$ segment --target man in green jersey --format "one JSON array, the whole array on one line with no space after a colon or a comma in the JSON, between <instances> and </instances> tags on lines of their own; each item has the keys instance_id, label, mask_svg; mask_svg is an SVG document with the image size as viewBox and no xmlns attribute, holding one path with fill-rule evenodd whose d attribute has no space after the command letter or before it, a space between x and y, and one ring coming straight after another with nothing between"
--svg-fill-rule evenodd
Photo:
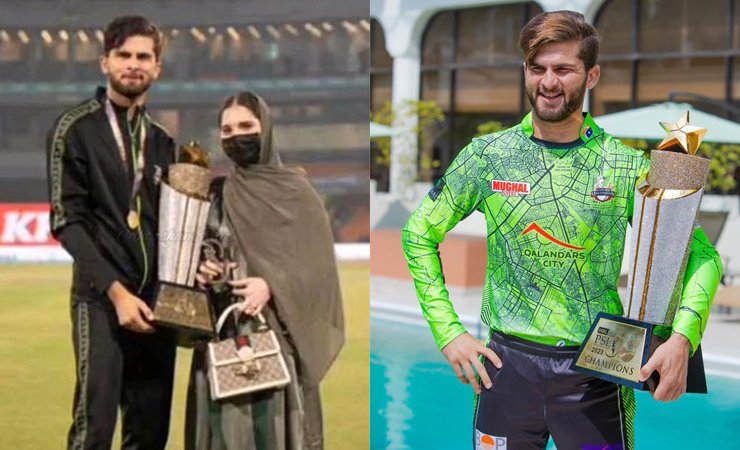
<instances>
[{"instance_id":1,"label":"man in green jersey","mask_svg":"<svg viewBox=\"0 0 740 450\"><path fill-rule=\"evenodd\" d=\"M632 449L633 443L634 391L574 372L568 368L598 312L623 314L617 288L627 228L631 220L636 182L650 168L643 152L629 148L599 128L589 114L582 112L585 91L597 85L601 68L596 64L599 42L595 29L577 12L559 11L537 15L522 30L519 43L523 51L526 91L532 110L518 126L475 139L463 149L411 217L403 232L403 245L423 311L437 343L461 381L472 385L476 393L474 448L544 449L551 434L559 449ZM699 344L722 270L719 256L698 226L692 241L680 307L663 343L640 371L643 380L656 370L661 378L653 398L662 401L675 400L685 392L688 360ZM487 222L488 258L481 317L491 330L489 342L484 346L465 331L448 297L437 248L447 232L475 210L484 214Z\"/></svg>"}]
</instances>

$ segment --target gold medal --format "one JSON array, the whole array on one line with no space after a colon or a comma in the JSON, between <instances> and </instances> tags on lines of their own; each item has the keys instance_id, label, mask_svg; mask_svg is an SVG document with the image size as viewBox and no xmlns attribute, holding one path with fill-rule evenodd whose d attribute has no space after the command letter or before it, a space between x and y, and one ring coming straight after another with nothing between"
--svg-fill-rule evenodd
<instances>
[{"instance_id":1,"label":"gold medal","mask_svg":"<svg viewBox=\"0 0 740 450\"><path fill-rule=\"evenodd\" d=\"M138 229L140 222L139 215L136 211L132 210L128 212L127 220L128 226L132 229Z\"/></svg>"}]
</instances>

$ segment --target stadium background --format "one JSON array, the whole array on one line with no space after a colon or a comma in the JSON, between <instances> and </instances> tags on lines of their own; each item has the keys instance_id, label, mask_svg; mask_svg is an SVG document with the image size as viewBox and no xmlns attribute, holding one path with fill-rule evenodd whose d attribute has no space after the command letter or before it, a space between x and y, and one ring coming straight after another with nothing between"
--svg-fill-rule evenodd
<instances>
[{"instance_id":1,"label":"stadium background","mask_svg":"<svg viewBox=\"0 0 740 450\"><path fill-rule=\"evenodd\" d=\"M369 238L369 145L368 141L369 41L368 3L361 1L324 0L308 3L283 0L267 2L223 0L207 1L149 1L11 0L0 3L0 245L54 245L48 238L42 203L47 202L44 139L55 117L64 109L92 95L96 86L105 82L99 70L99 58L102 48L102 29L115 15L139 13L158 23L166 37L162 75L152 89L148 106L154 118L167 128L179 144L196 139L212 151L217 173L226 170L227 163L219 147L216 120L218 108L227 95L250 88L264 96L272 108L278 145L286 164L304 166L313 184L320 190L330 214L337 242L367 242ZM17 252L0 251L0 258L26 257L28 248ZM32 255L55 259L60 254L40 249Z\"/></svg>"}]
</instances>

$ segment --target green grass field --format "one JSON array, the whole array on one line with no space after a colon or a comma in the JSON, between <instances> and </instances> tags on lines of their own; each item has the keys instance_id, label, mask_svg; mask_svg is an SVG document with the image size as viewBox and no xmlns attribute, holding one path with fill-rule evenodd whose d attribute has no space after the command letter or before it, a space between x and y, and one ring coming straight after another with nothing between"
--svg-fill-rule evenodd
<instances>
[{"instance_id":1,"label":"green grass field","mask_svg":"<svg viewBox=\"0 0 740 450\"><path fill-rule=\"evenodd\" d=\"M40 450L64 448L66 441L66 434L71 421L71 408L74 380L74 372L69 309L69 291L71 276L71 265L0 265L0 422L0 449L19 450ZM365 263L343 263L340 267L347 323L347 344L322 386L327 450L369 449L369 265ZM183 449L184 403L191 352L182 349L178 355L169 449Z\"/></svg>"}]
</instances>

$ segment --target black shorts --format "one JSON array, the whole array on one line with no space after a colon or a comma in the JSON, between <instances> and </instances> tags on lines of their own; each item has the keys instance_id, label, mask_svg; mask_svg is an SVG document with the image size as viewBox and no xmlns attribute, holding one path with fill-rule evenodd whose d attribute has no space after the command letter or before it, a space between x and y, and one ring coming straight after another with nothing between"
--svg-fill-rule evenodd
<instances>
[{"instance_id":1,"label":"black shorts","mask_svg":"<svg viewBox=\"0 0 740 450\"><path fill-rule=\"evenodd\" d=\"M500 450L545 449L550 435L559 450L630 450L634 448L634 431L635 397L632 389L575 372L569 369L579 347L556 347L539 344L495 332L488 345L501 359L504 366L499 370L485 358L484 365L493 385L489 391L482 386L482 393L475 398L473 445L474 450Z\"/></svg>"}]
</instances>

